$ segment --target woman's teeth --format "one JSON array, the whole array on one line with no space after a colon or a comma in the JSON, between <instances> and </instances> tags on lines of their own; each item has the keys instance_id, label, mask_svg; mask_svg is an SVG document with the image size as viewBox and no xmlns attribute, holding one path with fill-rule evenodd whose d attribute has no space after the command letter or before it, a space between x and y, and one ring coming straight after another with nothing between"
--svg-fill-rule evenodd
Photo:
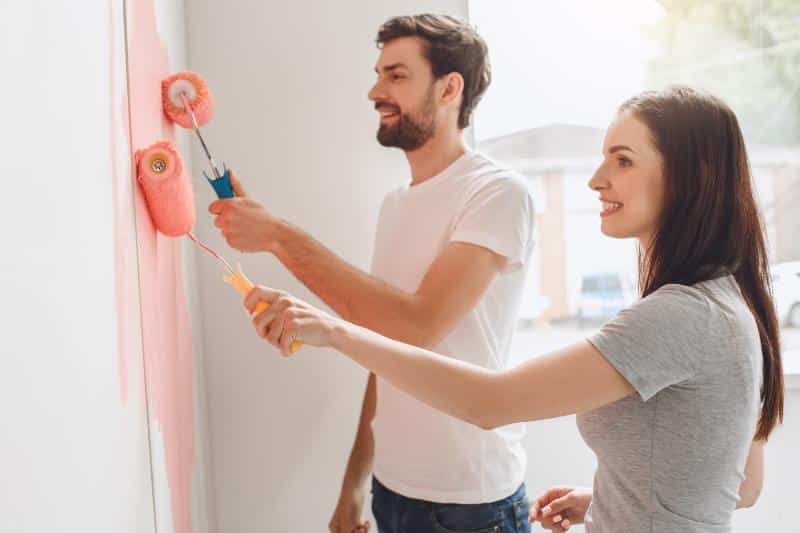
<instances>
[{"instance_id":1,"label":"woman's teeth","mask_svg":"<svg viewBox=\"0 0 800 533\"><path fill-rule=\"evenodd\" d=\"M623 204L614 202L602 202L602 210L601 215L608 215L613 213L617 211L623 207Z\"/></svg>"}]
</instances>

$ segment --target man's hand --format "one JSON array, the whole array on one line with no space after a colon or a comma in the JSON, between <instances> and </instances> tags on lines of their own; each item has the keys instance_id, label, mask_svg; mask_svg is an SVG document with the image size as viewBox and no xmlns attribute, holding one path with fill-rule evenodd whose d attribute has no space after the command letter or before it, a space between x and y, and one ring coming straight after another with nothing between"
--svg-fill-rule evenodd
<instances>
[{"instance_id":1,"label":"man's hand","mask_svg":"<svg viewBox=\"0 0 800 533\"><path fill-rule=\"evenodd\" d=\"M248 196L231 169L230 174L231 184L236 196L235 198L218 200L209 205L209 212L215 216L214 225L219 228L229 246L243 252L252 252L273 251L280 220L269 212L257 201Z\"/></svg>"}]
</instances>

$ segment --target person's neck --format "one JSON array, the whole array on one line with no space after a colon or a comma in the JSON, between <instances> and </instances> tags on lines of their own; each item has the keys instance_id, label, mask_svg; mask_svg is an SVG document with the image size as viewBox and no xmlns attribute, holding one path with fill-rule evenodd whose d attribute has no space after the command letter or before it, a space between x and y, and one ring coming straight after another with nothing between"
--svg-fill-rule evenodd
<instances>
[{"instance_id":1,"label":"person's neck","mask_svg":"<svg viewBox=\"0 0 800 533\"><path fill-rule=\"evenodd\" d=\"M637 237L639 248L641 252L645 256L651 252L651 247L653 244L654 233L647 233L641 235Z\"/></svg>"},{"instance_id":2,"label":"person's neck","mask_svg":"<svg viewBox=\"0 0 800 533\"><path fill-rule=\"evenodd\" d=\"M461 136L461 130L447 132L439 130L424 145L416 150L405 152L411 170L412 178L411 186L417 185L439 174L465 153L466 147Z\"/></svg>"}]
</instances>

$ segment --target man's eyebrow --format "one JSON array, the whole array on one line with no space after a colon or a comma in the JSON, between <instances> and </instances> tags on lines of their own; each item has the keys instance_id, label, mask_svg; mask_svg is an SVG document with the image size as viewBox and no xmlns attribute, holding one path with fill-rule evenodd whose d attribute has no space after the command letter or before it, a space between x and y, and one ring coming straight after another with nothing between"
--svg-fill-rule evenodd
<instances>
[{"instance_id":1,"label":"man's eyebrow","mask_svg":"<svg viewBox=\"0 0 800 533\"><path fill-rule=\"evenodd\" d=\"M392 63L394 64L387 65L382 68L383 72L389 72L393 70L396 70L400 68L407 68L406 64L400 63ZM374 68L375 72L379 74L379 71L377 67Z\"/></svg>"}]
</instances>

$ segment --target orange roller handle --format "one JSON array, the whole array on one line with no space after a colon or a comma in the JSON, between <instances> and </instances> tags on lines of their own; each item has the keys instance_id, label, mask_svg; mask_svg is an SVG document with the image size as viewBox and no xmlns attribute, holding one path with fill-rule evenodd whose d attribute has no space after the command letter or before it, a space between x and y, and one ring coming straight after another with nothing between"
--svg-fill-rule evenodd
<instances>
[{"instance_id":1,"label":"orange roller handle","mask_svg":"<svg viewBox=\"0 0 800 533\"><path fill-rule=\"evenodd\" d=\"M241 266L237 263L236 272L224 277L224 282L231 284L244 298L251 292L254 287L254 285L241 270ZM259 314L269 308L270 304L267 301L259 300L253 310L253 314ZM302 345L301 340L294 340L290 347L290 352L294 353L300 349Z\"/></svg>"}]
</instances>

